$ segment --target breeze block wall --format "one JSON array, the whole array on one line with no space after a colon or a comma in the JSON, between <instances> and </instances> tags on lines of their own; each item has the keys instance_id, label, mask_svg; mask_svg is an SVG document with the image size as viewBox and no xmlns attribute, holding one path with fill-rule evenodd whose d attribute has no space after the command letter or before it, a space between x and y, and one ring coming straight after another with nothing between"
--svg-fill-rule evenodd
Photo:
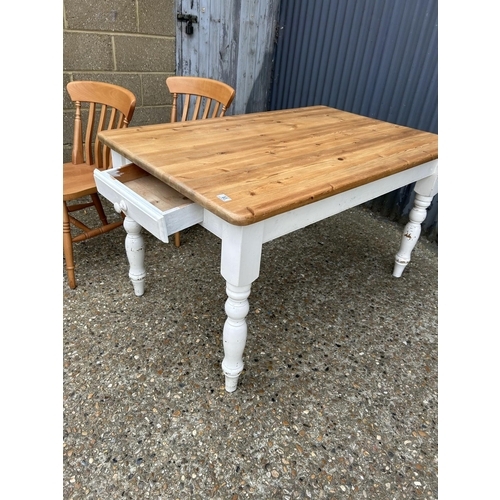
<instances>
[{"instance_id":1,"label":"breeze block wall","mask_svg":"<svg viewBox=\"0 0 500 500\"><path fill-rule=\"evenodd\" d=\"M170 120L171 99L165 83L167 77L175 74L175 31L176 27L175 0L84 0L64 0L63 7L64 24L63 39L63 157L65 162L71 161L72 133L74 113L73 105L66 91L66 86L69 81L82 80L95 80L116 84L127 88L135 94L137 99L136 109L131 124L138 125L166 122Z\"/></svg>"}]
</instances>

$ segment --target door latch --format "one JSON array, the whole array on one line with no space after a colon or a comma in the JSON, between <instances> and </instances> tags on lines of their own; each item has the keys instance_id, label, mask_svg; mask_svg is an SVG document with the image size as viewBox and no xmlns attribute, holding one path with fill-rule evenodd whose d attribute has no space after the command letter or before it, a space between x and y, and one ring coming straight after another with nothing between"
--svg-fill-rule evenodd
<instances>
[{"instance_id":1,"label":"door latch","mask_svg":"<svg viewBox=\"0 0 500 500\"><path fill-rule=\"evenodd\" d=\"M197 23L199 21L198 20L197 16L188 14L177 14L177 20L181 22L186 22L186 26L185 30L186 34L191 35L193 34L194 30L193 23Z\"/></svg>"}]
</instances>

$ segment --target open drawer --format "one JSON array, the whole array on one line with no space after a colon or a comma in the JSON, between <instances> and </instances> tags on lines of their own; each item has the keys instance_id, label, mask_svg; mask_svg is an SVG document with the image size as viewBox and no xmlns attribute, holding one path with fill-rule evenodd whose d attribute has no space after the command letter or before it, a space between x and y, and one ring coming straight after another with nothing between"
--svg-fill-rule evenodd
<instances>
[{"instance_id":1,"label":"open drawer","mask_svg":"<svg viewBox=\"0 0 500 500\"><path fill-rule=\"evenodd\" d=\"M124 213L163 242L168 243L168 236L203 221L203 208L179 193L169 186L134 164L129 164L116 169L110 169L102 171L94 170L94 177L98 192L104 197L114 204L116 210Z\"/></svg>"}]
</instances>

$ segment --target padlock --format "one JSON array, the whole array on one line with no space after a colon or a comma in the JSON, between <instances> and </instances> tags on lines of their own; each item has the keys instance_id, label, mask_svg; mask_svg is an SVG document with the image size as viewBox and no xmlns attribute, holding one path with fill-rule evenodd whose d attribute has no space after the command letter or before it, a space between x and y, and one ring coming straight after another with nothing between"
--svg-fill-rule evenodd
<instances>
[{"instance_id":1,"label":"padlock","mask_svg":"<svg viewBox=\"0 0 500 500\"><path fill-rule=\"evenodd\" d=\"M187 21L185 31L187 35L192 35L194 31L194 29L191 21Z\"/></svg>"}]
</instances>

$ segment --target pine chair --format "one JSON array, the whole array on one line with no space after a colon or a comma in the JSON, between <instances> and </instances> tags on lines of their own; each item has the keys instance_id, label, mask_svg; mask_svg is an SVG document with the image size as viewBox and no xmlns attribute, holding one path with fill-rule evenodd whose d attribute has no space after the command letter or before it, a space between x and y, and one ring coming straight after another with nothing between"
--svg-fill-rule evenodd
<instances>
[{"instance_id":1,"label":"pine chair","mask_svg":"<svg viewBox=\"0 0 500 500\"><path fill-rule=\"evenodd\" d=\"M72 154L72 162L63 164L63 247L69 285L72 289L76 287L75 270L73 252L73 243L88 239L110 231L122 225L122 220L109 223L106 216L96 188L93 173L96 168L102 170L110 167L110 150L101 143L97 137L97 133L105 129L123 128L128 126L135 110L136 99L133 93L126 89L113 84L91 81L76 81L68 83L67 90L71 99L75 104L74 134ZM93 206L96 210L101 223L98 227L91 228L70 214ZM67 203L90 195L90 201L79 201L75 203ZM75 235L70 232L72 226L82 231ZM87 123L82 127L82 121Z\"/></svg>"},{"instance_id":2,"label":"pine chair","mask_svg":"<svg viewBox=\"0 0 500 500\"><path fill-rule=\"evenodd\" d=\"M180 121L203 119L221 117L225 115L235 96L235 90L230 86L220 81L201 77L177 76L166 78L166 83L169 90L172 95L172 105L171 122L177 122L178 99L179 95L183 95L184 102L182 106L182 112ZM180 247L180 233L175 233L174 238L175 247Z\"/></svg>"}]
</instances>

